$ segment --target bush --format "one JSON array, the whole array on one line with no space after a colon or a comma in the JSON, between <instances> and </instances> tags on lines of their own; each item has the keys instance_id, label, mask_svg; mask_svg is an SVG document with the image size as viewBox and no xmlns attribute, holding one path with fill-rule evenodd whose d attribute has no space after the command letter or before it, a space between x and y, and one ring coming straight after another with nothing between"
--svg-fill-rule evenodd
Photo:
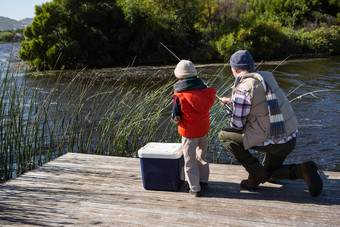
<instances>
[{"instance_id":1,"label":"bush","mask_svg":"<svg viewBox=\"0 0 340 227\"><path fill-rule=\"evenodd\" d=\"M259 22L255 23L252 27L248 28L244 28L240 29L237 33L233 33L226 35L222 36L222 38L216 42L216 47L221 56L225 59L228 59L232 53L240 49L245 49L249 50L252 54L254 58L267 60L273 58L280 56L281 43L284 43L287 39L282 30L280 23L268 21L270 22Z\"/></svg>"},{"instance_id":2,"label":"bush","mask_svg":"<svg viewBox=\"0 0 340 227\"><path fill-rule=\"evenodd\" d=\"M293 28L285 27L284 29L283 27L283 32L286 36L289 41L288 49L291 51L288 51L292 54L296 54L307 53L312 51L311 48L312 43L309 37L309 35L306 29L294 30Z\"/></svg>"},{"instance_id":3,"label":"bush","mask_svg":"<svg viewBox=\"0 0 340 227\"><path fill-rule=\"evenodd\" d=\"M331 26L333 27L329 28L322 27L311 32L310 33L310 40L312 40L312 45L311 47L314 52L318 52L319 53L323 52L332 53L339 53L340 51L340 26Z\"/></svg>"},{"instance_id":4,"label":"bush","mask_svg":"<svg viewBox=\"0 0 340 227\"><path fill-rule=\"evenodd\" d=\"M5 42L13 42L15 37L15 36L14 32L6 31L0 34L0 43Z\"/></svg>"},{"instance_id":5,"label":"bush","mask_svg":"<svg viewBox=\"0 0 340 227\"><path fill-rule=\"evenodd\" d=\"M294 44L294 49L290 52L299 54L308 53L340 53L340 26L331 26L330 28L322 27L310 32L305 29L295 30L291 28L284 28L283 31L284 33L290 41L290 43Z\"/></svg>"},{"instance_id":6,"label":"bush","mask_svg":"<svg viewBox=\"0 0 340 227\"><path fill-rule=\"evenodd\" d=\"M221 36L221 39L216 42L216 48L222 58L227 61L233 53L240 49L246 49L250 51L251 51L251 47L252 43L248 43L241 41L243 40L238 39L238 35L234 33L230 33L230 34ZM239 33L243 33L245 31L243 30Z\"/></svg>"}]
</instances>

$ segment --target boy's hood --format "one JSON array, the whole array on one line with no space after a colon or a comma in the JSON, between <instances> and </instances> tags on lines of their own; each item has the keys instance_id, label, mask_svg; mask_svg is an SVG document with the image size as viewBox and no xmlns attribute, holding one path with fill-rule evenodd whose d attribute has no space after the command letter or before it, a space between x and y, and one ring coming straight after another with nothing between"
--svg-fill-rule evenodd
<instances>
[{"instance_id":1,"label":"boy's hood","mask_svg":"<svg viewBox=\"0 0 340 227\"><path fill-rule=\"evenodd\" d=\"M209 112L210 109L213 105L215 101L216 94L216 90L213 88L207 87L209 88L207 88L200 90L189 90L181 92L183 93L187 93L185 92L190 91L191 95L190 96L186 96L186 99L196 112L200 113L204 113Z\"/></svg>"}]
</instances>

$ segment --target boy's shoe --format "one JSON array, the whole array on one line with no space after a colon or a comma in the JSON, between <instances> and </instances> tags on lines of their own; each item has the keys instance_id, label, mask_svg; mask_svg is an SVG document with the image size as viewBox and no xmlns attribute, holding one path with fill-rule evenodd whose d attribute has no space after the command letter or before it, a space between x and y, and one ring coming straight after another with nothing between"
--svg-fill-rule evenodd
<instances>
[{"instance_id":1,"label":"boy's shoe","mask_svg":"<svg viewBox=\"0 0 340 227\"><path fill-rule=\"evenodd\" d=\"M201 191L195 192L191 190L189 190L189 192L190 194L195 196L196 197L201 197Z\"/></svg>"},{"instance_id":2,"label":"boy's shoe","mask_svg":"<svg viewBox=\"0 0 340 227\"><path fill-rule=\"evenodd\" d=\"M302 176L308 187L311 196L315 197L319 195L322 191L323 187L323 182L320 176L317 171L317 167L315 163L313 161L309 161L301 164L301 170Z\"/></svg>"}]
</instances>

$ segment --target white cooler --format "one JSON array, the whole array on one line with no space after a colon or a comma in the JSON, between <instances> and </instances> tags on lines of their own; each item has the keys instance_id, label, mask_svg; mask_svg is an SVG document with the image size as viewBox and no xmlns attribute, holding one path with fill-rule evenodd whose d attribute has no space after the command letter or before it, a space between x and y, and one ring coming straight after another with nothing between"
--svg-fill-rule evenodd
<instances>
[{"instance_id":1,"label":"white cooler","mask_svg":"<svg viewBox=\"0 0 340 227\"><path fill-rule=\"evenodd\" d=\"M174 191L178 191L185 179L184 174L184 160L181 147L181 143L162 143L150 142L143 147L138 150L138 155L140 159L141 170L143 183L143 187L148 190L159 190Z\"/></svg>"}]
</instances>

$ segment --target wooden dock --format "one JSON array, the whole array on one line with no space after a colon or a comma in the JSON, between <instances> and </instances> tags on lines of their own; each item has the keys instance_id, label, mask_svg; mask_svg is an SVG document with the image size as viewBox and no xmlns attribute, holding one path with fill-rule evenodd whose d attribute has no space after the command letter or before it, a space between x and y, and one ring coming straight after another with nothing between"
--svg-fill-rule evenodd
<instances>
[{"instance_id":1,"label":"wooden dock","mask_svg":"<svg viewBox=\"0 0 340 227\"><path fill-rule=\"evenodd\" d=\"M0 226L122 226L292 226L340 226L340 172L320 171L324 182L324 189L319 197L311 197L303 180L285 181L276 184L268 183L262 184L257 191L248 191L240 189L239 182L248 176L242 166L219 164L211 164L210 168L211 174L208 188L203 191L203 197L196 198L188 194L185 186L178 192L143 190L139 159L78 154L69 153L61 157L0 186Z\"/></svg>"}]
</instances>

